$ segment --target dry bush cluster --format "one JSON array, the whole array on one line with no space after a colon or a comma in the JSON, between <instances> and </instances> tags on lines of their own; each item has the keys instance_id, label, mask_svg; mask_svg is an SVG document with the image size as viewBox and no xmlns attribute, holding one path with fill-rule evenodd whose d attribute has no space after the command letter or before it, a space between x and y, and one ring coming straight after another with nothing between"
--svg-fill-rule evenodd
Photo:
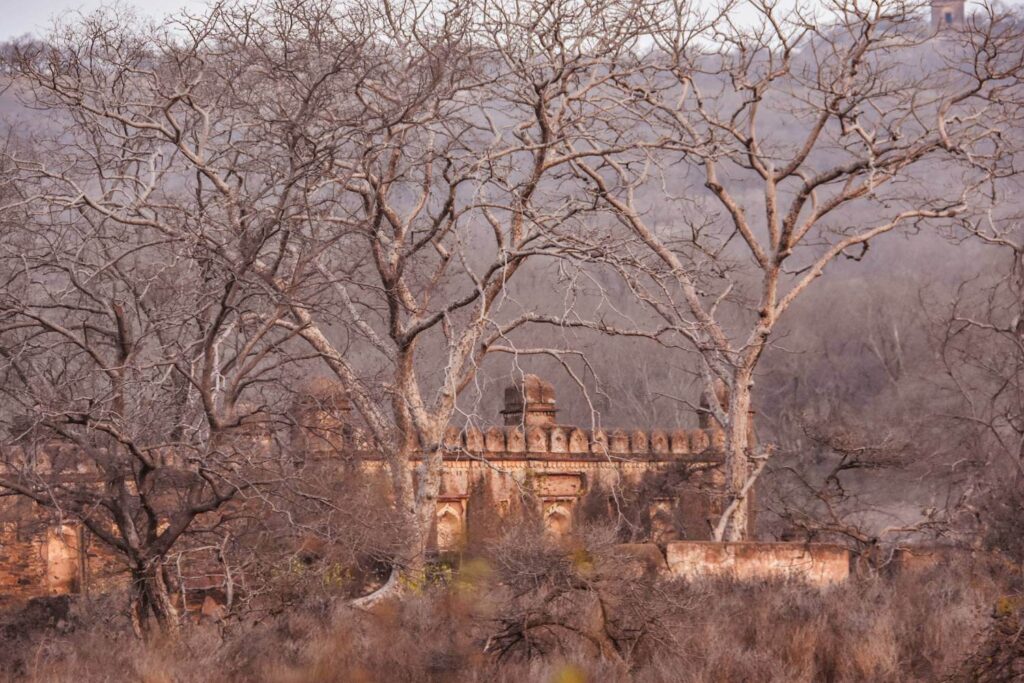
<instances>
[{"instance_id":1,"label":"dry bush cluster","mask_svg":"<svg viewBox=\"0 0 1024 683\"><path fill-rule=\"evenodd\" d=\"M818 591L798 583L656 582L619 552L606 530L591 530L572 548L544 543L528 530L513 531L475 558L464 558L460 573L439 572L428 585L408 588L404 599L381 604L370 613L315 600L273 616L239 622L201 623L185 629L177 639L136 640L127 622L105 601L76 603L62 635L50 628L7 649L6 672L35 681L288 681L694 681L914 681L969 680L980 657L986 663L1006 658L1006 620L993 619L993 609L1014 610L1020 606L1002 597L1018 589L1002 566L963 561L909 574L864 576L830 590Z\"/></svg>"}]
</instances>

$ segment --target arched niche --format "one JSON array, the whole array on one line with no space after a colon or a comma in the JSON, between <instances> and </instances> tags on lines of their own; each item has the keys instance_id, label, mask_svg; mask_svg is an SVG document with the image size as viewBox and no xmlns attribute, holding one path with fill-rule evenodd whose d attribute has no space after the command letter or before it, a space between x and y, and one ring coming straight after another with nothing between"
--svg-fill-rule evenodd
<instances>
[{"instance_id":1,"label":"arched niche","mask_svg":"<svg viewBox=\"0 0 1024 683\"><path fill-rule=\"evenodd\" d=\"M556 538L560 538L569 534L572 529L572 505L570 501L548 501L544 503L543 516L545 531L552 536Z\"/></svg>"},{"instance_id":2,"label":"arched niche","mask_svg":"<svg viewBox=\"0 0 1024 683\"><path fill-rule=\"evenodd\" d=\"M436 515L436 546L439 551L449 551L459 549L465 537L465 509L462 501L445 501L438 504Z\"/></svg>"}]
</instances>

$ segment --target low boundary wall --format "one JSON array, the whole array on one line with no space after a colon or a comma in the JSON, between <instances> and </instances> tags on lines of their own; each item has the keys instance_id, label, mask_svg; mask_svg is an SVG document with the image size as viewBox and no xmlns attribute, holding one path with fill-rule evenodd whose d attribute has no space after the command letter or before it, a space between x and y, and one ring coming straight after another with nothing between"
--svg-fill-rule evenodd
<instances>
[{"instance_id":1,"label":"low boundary wall","mask_svg":"<svg viewBox=\"0 0 1024 683\"><path fill-rule=\"evenodd\" d=\"M673 576L687 579L712 578L728 578L745 581L792 579L823 587L845 582L850 576L851 553L847 549L837 545L782 542L736 542L678 541L667 544L665 553L668 571Z\"/></svg>"}]
</instances>

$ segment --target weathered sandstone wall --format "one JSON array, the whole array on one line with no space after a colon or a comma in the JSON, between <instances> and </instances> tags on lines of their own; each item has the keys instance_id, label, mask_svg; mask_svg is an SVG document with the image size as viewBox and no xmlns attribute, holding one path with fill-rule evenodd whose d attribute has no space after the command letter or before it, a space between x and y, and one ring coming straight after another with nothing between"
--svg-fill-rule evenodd
<instances>
[{"instance_id":1,"label":"weathered sandstone wall","mask_svg":"<svg viewBox=\"0 0 1024 683\"><path fill-rule=\"evenodd\" d=\"M666 560L669 574L685 579L712 578L728 578L744 581L795 579L820 587L841 583L849 579L851 555L848 549L836 545L777 542L753 542L719 543L708 541L677 541L666 545Z\"/></svg>"}]
</instances>

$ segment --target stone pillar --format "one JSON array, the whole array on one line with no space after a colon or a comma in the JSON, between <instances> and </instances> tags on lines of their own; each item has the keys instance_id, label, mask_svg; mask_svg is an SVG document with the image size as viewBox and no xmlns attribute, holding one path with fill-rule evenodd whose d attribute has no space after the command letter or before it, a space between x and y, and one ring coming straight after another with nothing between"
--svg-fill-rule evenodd
<instances>
[{"instance_id":1,"label":"stone pillar","mask_svg":"<svg viewBox=\"0 0 1024 683\"><path fill-rule=\"evenodd\" d=\"M541 427L554 426L556 411L554 387L534 374L527 374L522 380L505 389L505 406L501 413L507 426Z\"/></svg>"}]
</instances>

